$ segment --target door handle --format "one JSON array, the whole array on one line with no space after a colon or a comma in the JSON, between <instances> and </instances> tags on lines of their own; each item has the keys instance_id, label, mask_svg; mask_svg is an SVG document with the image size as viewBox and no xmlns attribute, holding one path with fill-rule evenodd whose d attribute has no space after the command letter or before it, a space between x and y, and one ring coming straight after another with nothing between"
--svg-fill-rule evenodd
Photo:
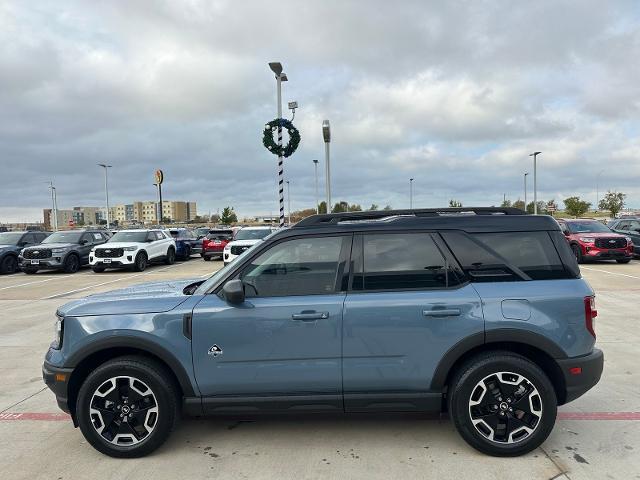
<instances>
[{"instance_id":1,"label":"door handle","mask_svg":"<svg viewBox=\"0 0 640 480\"><path fill-rule=\"evenodd\" d=\"M451 309L443 309L427 310L423 310L422 315L428 317L438 317L457 316L461 315L461 310L458 308L453 308Z\"/></svg>"},{"instance_id":2,"label":"door handle","mask_svg":"<svg viewBox=\"0 0 640 480\"><path fill-rule=\"evenodd\" d=\"M302 313L292 314L292 319L302 321L310 321L329 318L329 312L300 312Z\"/></svg>"}]
</instances>

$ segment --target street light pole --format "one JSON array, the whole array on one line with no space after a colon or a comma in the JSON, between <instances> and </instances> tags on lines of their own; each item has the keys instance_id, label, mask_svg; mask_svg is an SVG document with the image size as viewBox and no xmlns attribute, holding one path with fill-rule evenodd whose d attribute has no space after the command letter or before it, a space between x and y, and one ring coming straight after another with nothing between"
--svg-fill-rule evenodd
<instances>
[{"instance_id":1,"label":"street light pole","mask_svg":"<svg viewBox=\"0 0 640 480\"><path fill-rule=\"evenodd\" d=\"M281 82L289 80L283 70L282 64L278 62L270 62L269 66L276 76L277 90L277 102L278 134L278 143L279 151L280 153L282 150L282 126L280 122L282 118L281 89ZM285 220L284 207L284 194L283 187L284 177L283 156L279 153L278 157L278 182L279 204L279 209L280 213L279 218L279 222L280 228L284 227Z\"/></svg>"},{"instance_id":2,"label":"street light pole","mask_svg":"<svg viewBox=\"0 0 640 480\"><path fill-rule=\"evenodd\" d=\"M325 158L326 192L326 213L331 213L331 187L330 164L330 142L331 138L330 125L329 120L324 120L322 124L323 137L325 145Z\"/></svg>"},{"instance_id":3,"label":"street light pole","mask_svg":"<svg viewBox=\"0 0 640 480\"><path fill-rule=\"evenodd\" d=\"M410 209L413 209L413 186L412 188L414 178L410 178L409 181L410 185Z\"/></svg>"},{"instance_id":4,"label":"street light pole","mask_svg":"<svg viewBox=\"0 0 640 480\"><path fill-rule=\"evenodd\" d=\"M287 206L288 212L288 225L291 226L291 212L290 193L290 181L288 180L286 181L287 189L287 200L288 208Z\"/></svg>"},{"instance_id":5,"label":"street light pole","mask_svg":"<svg viewBox=\"0 0 640 480\"><path fill-rule=\"evenodd\" d=\"M529 173L525 171L524 176L524 200L525 207L524 209L526 213L527 207L527 177Z\"/></svg>"},{"instance_id":6,"label":"street light pole","mask_svg":"<svg viewBox=\"0 0 640 480\"><path fill-rule=\"evenodd\" d=\"M53 185L52 181L50 181L49 186L51 193L52 209L50 217L50 223L53 223L52 227L53 231L57 231L58 224L57 219L57 208L56 189Z\"/></svg>"},{"instance_id":7,"label":"street light pole","mask_svg":"<svg viewBox=\"0 0 640 480\"><path fill-rule=\"evenodd\" d=\"M534 215L537 215L538 211L537 200L537 155L543 153L538 151L528 155L533 157L533 162L534 170L533 174L534 180Z\"/></svg>"},{"instance_id":8,"label":"street light pole","mask_svg":"<svg viewBox=\"0 0 640 480\"><path fill-rule=\"evenodd\" d=\"M599 209L599 178L604 171L605 170L602 170L597 174L596 179L596 198L597 196L596 203L596 211L600 210Z\"/></svg>"},{"instance_id":9,"label":"street light pole","mask_svg":"<svg viewBox=\"0 0 640 480\"><path fill-rule=\"evenodd\" d=\"M108 230L110 228L109 207L108 183L108 168L110 168L113 166L101 163L97 165L104 168L105 176L105 187L106 209L106 224Z\"/></svg>"},{"instance_id":10,"label":"street light pole","mask_svg":"<svg viewBox=\"0 0 640 480\"><path fill-rule=\"evenodd\" d=\"M313 160L315 172L315 195L316 211L317 215L319 212L318 183L318 161L319 160L315 159Z\"/></svg>"}]
</instances>

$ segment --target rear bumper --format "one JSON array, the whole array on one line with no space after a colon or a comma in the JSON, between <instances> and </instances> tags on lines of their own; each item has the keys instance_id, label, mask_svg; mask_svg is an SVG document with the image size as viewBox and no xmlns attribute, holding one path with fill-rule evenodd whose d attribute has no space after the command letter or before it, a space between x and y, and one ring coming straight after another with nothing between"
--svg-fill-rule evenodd
<instances>
[{"instance_id":1,"label":"rear bumper","mask_svg":"<svg viewBox=\"0 0 640 480\"><path fill-rule=\"evenodd\" d=\"M223 256L223 250L216 251L214 250L203 250L201 254L202 257L217 257L222 258Z\"/></svg>"},{"instance_id":2,"label":"rear bumper","mask_svg":"<svg viewBox=\"0 0 640 480\"><path fill-rule=\"evenodd\" d=\"M591 353L585 356L573 358L557 360L559 366L564 377L566 393L564 403L570 402L580 397L598 383L601 377L603 371L604 359L603 352L598 349L594 349Z\"/></svg>"},{"instance_id":3,"label":"rear bumper","mask_svg":"<svg viewBox=\"0 0 640 480\"><path fill-rule=\"evenodd\" d=\"M54 366L45 361L42 367L43 380L48 387L54 394L59 408L65 412L70 413L70 409L68 403L68 383L73 371L73 368L62 368Z\"/></svg>"}]
</instances>

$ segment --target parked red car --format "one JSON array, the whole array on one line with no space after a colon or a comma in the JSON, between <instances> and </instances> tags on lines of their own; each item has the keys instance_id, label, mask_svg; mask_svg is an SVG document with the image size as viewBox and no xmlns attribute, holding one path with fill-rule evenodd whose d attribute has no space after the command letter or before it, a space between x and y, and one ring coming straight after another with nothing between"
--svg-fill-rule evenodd
<instances>
[{"instance_id":1,"label":"parked red car","mask_svg":"<svg viewBox=\"0 0 640 480\"><path fill-rule=\"evenodd\" d=\"M595 220L581 219L559 219L558 222L579 264L589 260L615 260L619 263L628 263L633 257L633 241L630 237L613 232L609 227Z\"/></svg>"},{"instance_id":2,"label":"parked red car","mask_svg":"<svg viewBox=\"0 0 640 480\"><path fill-rule=\"evenodd\" d=\"M233 240L233 231L230 229L211 229L203 240L203 247L201 255L205 261L209 261L214 257L222 259L224 247L231 241Z\"/></svg>"}]
</instances>

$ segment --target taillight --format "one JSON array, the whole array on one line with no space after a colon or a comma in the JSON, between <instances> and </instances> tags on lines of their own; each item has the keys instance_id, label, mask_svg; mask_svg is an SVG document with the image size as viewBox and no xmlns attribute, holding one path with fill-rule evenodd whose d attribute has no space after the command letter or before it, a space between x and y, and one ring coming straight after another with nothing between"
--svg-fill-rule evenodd
<instances>
[{"instance_id":1,"label":"taillight","mask_svg":"<svg viewBox=\"0 0 640 480\"><path fill-rule=\"evenodd\" d=\"M595 297L591 296L586 296L588 297L584 297L585 317L585 325L590 334L596 339L595 326L595 319L597 316L597 311L595 307Z\"/></svg>"}]
</instances>

